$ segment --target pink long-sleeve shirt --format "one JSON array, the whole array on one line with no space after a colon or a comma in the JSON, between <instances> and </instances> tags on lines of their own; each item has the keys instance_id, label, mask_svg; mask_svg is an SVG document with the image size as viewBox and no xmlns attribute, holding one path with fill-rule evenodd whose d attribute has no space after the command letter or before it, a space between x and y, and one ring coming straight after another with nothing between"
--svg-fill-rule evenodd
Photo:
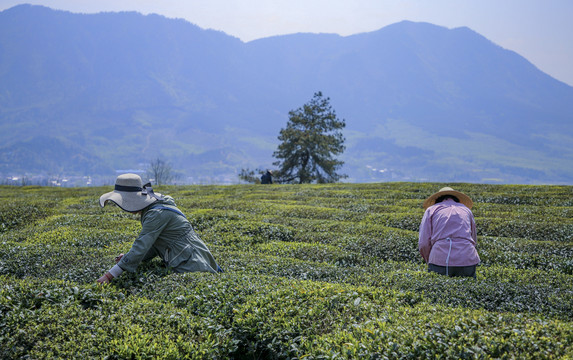
<instances>
[{"instance_id":1,"label":"pink long-sleeve shirt","mask_svg":"<svg viewBox=\"0 0 573 360\"><path fill-rule=\"evenodd\" d=\"M469 266L478 264L480 260L479 256L475 247L477 238L475 221L471 210L466 206L451 199L447 199L442 202L438 203L427 208L421 222L419 236L419 249L420 253L426 262L432 264L442 266ZM451 239L451 251L450 248L450 240L447 239ZM448 264L445 263L448 258Z\"/></svg>"}]
</instances>

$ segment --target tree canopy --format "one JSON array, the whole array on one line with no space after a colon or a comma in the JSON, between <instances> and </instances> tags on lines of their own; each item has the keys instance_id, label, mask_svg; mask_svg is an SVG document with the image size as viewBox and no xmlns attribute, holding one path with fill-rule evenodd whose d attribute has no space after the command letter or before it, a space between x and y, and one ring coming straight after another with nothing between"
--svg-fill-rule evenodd
<instances>
[{"instance_id":1,"label":"tree canopy","mask_svg":"<svg viewBox=\"0 0 573 360\"><path fill-rule=\"evenodd\" d=\"M341 131L346 125L344 119L339 119L332 108L328 97L324 98L321 92L316 92L311 100L298 109L289 111L289 120L285 129L281 129L278 138L281 142L273 155L278 160L272 164L279 167L280 178L281 182L292 182L298 179L297 183L327 183L336 182L348 176L336 173L343 166L343 162L335 158L345 150L344 139Z\"/></svg>"}]
</instances>

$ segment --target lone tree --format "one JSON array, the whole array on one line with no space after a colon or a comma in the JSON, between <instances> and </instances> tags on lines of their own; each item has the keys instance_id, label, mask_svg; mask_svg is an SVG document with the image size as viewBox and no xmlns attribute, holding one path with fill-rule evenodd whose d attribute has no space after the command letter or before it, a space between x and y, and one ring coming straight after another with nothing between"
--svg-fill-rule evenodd
<instances>
[{"instance_id":1,"label":"lone tree","mask_svg":"<svg viewBox=\"0 0 573 360\"><path fill-rule=\"evenodd\" d=\"M147 172L148 177L153 180L156 185L165 185L171 182L175 177L172 171L172 166L166 161L158 158L150 162Z\"/></svg>"},{"instance_id":2,"label":"lone tree","mask_svg":"<svg viewBox=\"0 0 573 360\"><path fill-rule=\"evenodd\" d=\"M345 140L341 131L345 126L345 119L339 120L329 102L330 98L323 98L322 92L317 92L309 102L296 110L289 111L289 120L285 129L281 129L278 139L282 142L273 154L277 161L272 165L279 166L280 182L291 182L298 178L298 183L309 183L315 181L319 183L332 183L348 176L336 173L343 166L343 161L337 160L334 156L341 154L346 148L343 144Z\"/></svg>"}]
</instances>

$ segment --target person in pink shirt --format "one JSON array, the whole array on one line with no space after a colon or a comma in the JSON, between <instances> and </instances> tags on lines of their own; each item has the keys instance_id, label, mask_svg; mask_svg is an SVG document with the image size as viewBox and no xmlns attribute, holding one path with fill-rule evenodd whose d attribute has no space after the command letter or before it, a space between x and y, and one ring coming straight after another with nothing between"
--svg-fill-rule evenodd
<instances>
[{"instance_id":1,"label":"person in pink shirt","mask_svg":"<svg viewBox=\"0 0 573 360\"><path fill-rule=\"evenodd\" d=\"M476 242L477 238L475 220L471 210L473 203L470 197L449 187L444 187L424 201L423 205L425 212L420 226L418 247L421 255L428 265L428 271L450 276L463 276L476 278L476 266L481 262L476 249Z\"/></svg>"}]
</instances>

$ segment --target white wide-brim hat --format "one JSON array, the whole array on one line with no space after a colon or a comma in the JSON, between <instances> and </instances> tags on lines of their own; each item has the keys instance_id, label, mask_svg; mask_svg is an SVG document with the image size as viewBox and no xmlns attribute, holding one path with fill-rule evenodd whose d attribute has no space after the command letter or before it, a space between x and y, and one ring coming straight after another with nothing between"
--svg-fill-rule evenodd
<instances>
[{"instance_id":1,"label":"white wide-brim hat","mask_svg":"<svg viewBox=\"0 0 573 360\"><path fill-rule=\"evenodd\" d=\"M104 207L109 200L114 203L122 209L129 212L137 212L145 208L158 200L162 199L161 194L155 194L152 189L150 183L143 185L140 175L128 173L126 174L119 175L116 179L114 191L103 194L99 200L100 206Z\"/></svg>"},{"instance_id":2,"label":"white wide-brim hat","mask_svg":"<svg viewBox=\"0 0 573 360\"><path fill-rule=\"evenodd\" d=\"M450 187L444 187L437 192L432 195L424 201L423 205L424 209L426 209L431 206L435 204L437 199L442 196L446 195L450 195L454 196L463 204L470 209L472 208L473 202L470 197L465 194L455 190Z\"/></svg>"}]
</instances>

